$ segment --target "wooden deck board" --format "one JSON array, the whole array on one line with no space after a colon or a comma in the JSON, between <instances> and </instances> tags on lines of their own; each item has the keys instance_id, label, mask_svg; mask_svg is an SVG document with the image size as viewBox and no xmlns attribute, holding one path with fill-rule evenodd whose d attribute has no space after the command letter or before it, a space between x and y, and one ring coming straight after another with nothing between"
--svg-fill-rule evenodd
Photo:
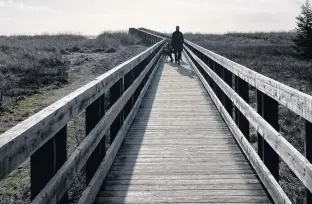
<instances>
[{"instance_id":1,"label":"wooden deck board","mask_svg":"<svg viewBox=\"0 0 312 204\"><path fill-rule=\"evenodd\" d=\"M148 91L127 134L115 160L96 200L95 204L110 203L271 203L261 184L240 150L231 134L204 88L192 69L186 62L179 67L172 64L167 64L158 70Z\"/></svg>"}]
</instances>

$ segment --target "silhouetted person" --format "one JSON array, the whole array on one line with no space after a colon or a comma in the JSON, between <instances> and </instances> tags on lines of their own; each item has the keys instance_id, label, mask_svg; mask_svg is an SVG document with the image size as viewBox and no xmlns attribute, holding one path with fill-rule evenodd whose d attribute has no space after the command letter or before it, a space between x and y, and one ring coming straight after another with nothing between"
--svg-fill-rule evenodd
<instances>
[{"instance_id":1,"label":"silhouetted person","mask_svg":"<svg viewBox=\"0 0 312 204\"><path fill-rule=\"evenodd\" d=\"M179 30L179 26L176 26L176 30L172 35L172 47L174 52L175 58L175 62L180 64L182 49L183 51L183 45L184 39L183 35Z\"/></svg>"}]
</instances>

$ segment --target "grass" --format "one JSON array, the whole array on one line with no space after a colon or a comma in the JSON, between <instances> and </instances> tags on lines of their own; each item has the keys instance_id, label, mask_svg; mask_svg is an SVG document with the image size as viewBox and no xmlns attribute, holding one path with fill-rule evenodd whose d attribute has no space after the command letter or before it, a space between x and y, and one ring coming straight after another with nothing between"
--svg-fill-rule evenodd
<instances>
[{"instance_id":1,"label":"grass","mask_svg":"<svg viewBox=\"0 0 312 204\"><path fill-rule=\"evenodd\" d=\"M293 48L293 44L292 40L295 36L295 33L277 32L273 33L230 33L222 35L206 34L195 34L189 33L185 34L185 38L206 48L230 59L249 68L292 87L306 93L312 95L312 70L311 68L312 62L298 58L296 53ZM305 138L304 125L304 120L283 106L279 106L279 117L280 133L296 148L302 153L304 152L304 142ZM280 184L293 203L303 203L304 188L300 181L291 171L285 163L281 160L280 165ZM250 97L250 103L252 107L256 108L256 98L255 89L251 86ZM255 145L257 141L255 129L251 128L252 139Z\"/></svg>"},{"instance_id":2,"label":"grass","mask_svg":"<svg viewBox=\"0 0 312 204\"><path fill-rule=\"evenodd\" d=\"M53 97L48 90L61 87L66 84L69 78L69 70L70 66L76 67L76 65L71 65L67 60L70 55L77 55L88 54L98 56L102 51L104 58L93 58L97 61L92 66L87 68L95 72L92 76L107 71L123 61L138 53L139 49L132 45L142 44L139 39L124 32L117 32L104 32L94 39L87 39L86 37L77 35L56 35L0 37L0 116L6 121L0 121L14 124L23 120L42 109L47 105L44 101L49 97ZM30 203L30 172L29 159L24 164L14 171L5 179L0 182L0 204L19 204ZM85 113L83 112L68 123L68 136L67 140L68 148L68 157L76 149L85 137ZM76 203L85 187L85 174L83 168L70 187L69 192L70 203ZM5 128L0 127L0 135ZM139 46L141 50L145 46Z\"/></svg>"},{"instance_id":3,"label":"grass","mask_svg":"<svg viewBox=\"0 0 312 204\"><path fill-rule=\"evenodd\" d=\"M13 101L17 101L27 108L27 103L35 103L39 100L41 95L37 93L40 88L53 84L63 84L67 82L69 65L63 56L75 52L87 53L98 52L105 52L109 50L119 50L126 46L139 44L140 40L123 32L105 32L94 39L88 39L82 36L74 35L14 36L10 37L0 37L0 93L0 104L4 107ZM206 48L224 56L247 67L299 90L311 94L312 90L312 77L311 62L299 59L292 47L293 33L231 33L223 35L203 34L195 34L187 33L184 37ZM0 204L22 203L29 203L29 168L19 168L0 184ZM301 118L282 106L279 109L279 121L281 134L303 154L304 147L304 122ZM280 167L281 185L293 203L303 203L303 185L292 173L285 163L281 162ZM84 112L68 124L68 137L69 155L78 146L85 136L84 123ZM75 202L84 188L83 183L85 183L83 170L76 179L69 192L71 201ZM256 108L254 88L250 93L252 107ZM257 141L255 129L251 132L254 145ZM33 95L26 100L20 100L21 96Z\"/></svg>"},{"instance_id":4,"label":"grass","mask_svg":"<svg viewBox=\"0 0 312 204\"><path fill-rule=\"evenodd\" d=\"M68 79L68 72L69 64L64 55L76 52L87 53L108 51L113 52L117 51L125 46L139 44L140 40L136 37L120 31L121 32L104 32L95 39L88 39L84 36L63 34L65 35L49 35L27 36L12 36L8 37L0 36L0 110L5 106L21 99L21 97L36 93L41 87L53 84L57 85L67 83Z\"/></svg>"}]
</instances>

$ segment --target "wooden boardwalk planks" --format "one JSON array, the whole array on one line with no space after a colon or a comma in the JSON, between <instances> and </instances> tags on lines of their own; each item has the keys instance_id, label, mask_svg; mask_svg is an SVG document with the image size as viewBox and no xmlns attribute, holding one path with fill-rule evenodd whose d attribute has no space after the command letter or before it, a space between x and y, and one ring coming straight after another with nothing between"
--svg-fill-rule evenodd
<instances>
[{"instance_id":1,"label":"wooden boardwalk planks","mask_svg":"<svg viewBox=\"0 0 312 204\"><path fill-rule=\"evenodd\" d=\"M109 203L271 203L259 181L244 157L227 127L201 83L188 63L182 63L182 65L168 64L158 70L134 120L105 181L96 199L96 204Z\"/></svg>"}]
</instances>

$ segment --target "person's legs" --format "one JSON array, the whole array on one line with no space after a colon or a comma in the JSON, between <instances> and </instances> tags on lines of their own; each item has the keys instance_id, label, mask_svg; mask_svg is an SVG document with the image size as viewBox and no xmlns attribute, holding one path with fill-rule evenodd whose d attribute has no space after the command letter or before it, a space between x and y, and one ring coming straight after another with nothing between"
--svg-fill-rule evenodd
<instances>
[{"instance_id":1,"label":"person's legs","mask_svg":"<svg viewBox=\"0 0 312 204\"><path fill-rule=\"evenodd\" d=\"M178 53L175 49L174 53L175 57L175 62L178 62Z\"/></svg>"},{"instance_id":2,"label":"person's legs","mask_svg":"<svg viewBox=\"0 0 312 204\"><path fill-rule=\"evenodd\" d=\"M170 57L170 61L173 62L172 52L171 51L169 55Z\"/></svg>"},{"instance_id":3,"label":"person's legs","mask_svg":"<svg viewBox=\"0 0 312 204\"><path fill-rule=\"evenodd\" d=\"M180 64L181 56L181 51L179 49L178 54L178 61Z\"/></svg>"},{"instance_id":4,"label":"person's legs","mask_svg":"<svg viewBox=\"0 0 312 204\"><path fill-rule=\"evenodd\" d=\"M182 49L180 57L180 61L182 62L182 55L183 51Z\"/></svg>"}]
</instances>

